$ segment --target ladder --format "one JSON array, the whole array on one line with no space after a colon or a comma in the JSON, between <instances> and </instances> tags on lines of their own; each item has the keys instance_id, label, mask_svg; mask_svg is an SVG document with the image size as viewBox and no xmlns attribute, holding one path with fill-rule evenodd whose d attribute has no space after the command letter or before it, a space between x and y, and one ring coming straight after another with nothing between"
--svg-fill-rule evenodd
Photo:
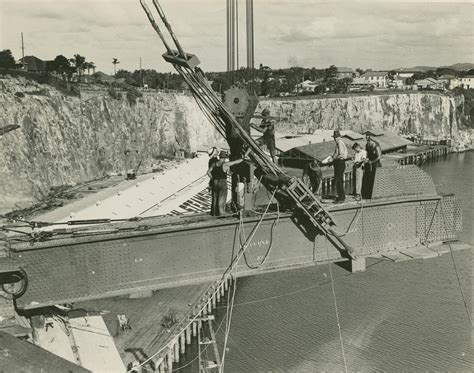
<instances>
[{"instance_id":1,"label":"ladder","mask_svg":"<svg viewBox=\"0 0 474 373\"><path fill-rule=\"evenodd\" d=\"M144 0L139 0L151 24L164 44L167 52L162 57L174 67L188 85L195 98L197 103L207 118L224 138L229 129L233 129L240 137L249 150L249 156L263 175L271 175L285 181L281 189L285 190L296 206L308 217L309 221L329 239L339 250L348 254L351 258L355 258L353 249L343 241L333 228L336 224L331 216L323 207L317 198L299 178L288 178L283 171L274 163L270 159L231 113L208 83L202 70L198 67L199 59L194 55L184 52L165 15L158 0L151 0L178 50L172 50ZM266 188L271 187L262 181Z\"/></svg>"}]
</instances>

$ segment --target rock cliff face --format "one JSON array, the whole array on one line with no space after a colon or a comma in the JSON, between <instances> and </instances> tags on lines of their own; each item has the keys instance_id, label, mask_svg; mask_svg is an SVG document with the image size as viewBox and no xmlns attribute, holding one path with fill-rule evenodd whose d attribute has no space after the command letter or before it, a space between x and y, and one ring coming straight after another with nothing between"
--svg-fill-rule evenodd
<instances>
[{"instance_id":1,"label":"rock cliff face","mask_svg":"<svg viewBox=\"0 0 474 373\"><path fill-rule=\"evenodd\" d=\"M39 200L54 186L78 183L101 177L109 172L116 172L133 167L141 160L144 168L149 166L162 156L173 156L177 150L183 149L186 153L194 151L203 144L212 144L219 136L201 113L191 96L175 94L146 93L134 104L130 104L126 98L119 100L113 99L106 93L86 100L64 95L49 86L36 84L23 78L0 79L0 127L19 124L19 128L0 136L0 212L27 206Z\"/></svg>"},{"instance_id":2,"label":"rock cliff face","mask_svg":"<svg viewBox=\"0 0 474 373\"><path fill-rule=\"evenodd\" d=\"M143 169L147 168L162 156L173 156L177 150L194 151L204 144L212 144L220 137L203 115L192 97L184 95L172 94L146 93L132 105L125 98L117 100L104 93L98 96L84 95L81 99L64 95L53 88L35 83L22 78L0 78L0 129L20 127L0 136L0 213L28 206L44 197L51 187L79 183L98 178L110 172L122 171L136 166L141 159ZM277 130L287 133L307 132L316 129L351 129L359 131L371 128L383 128L399 133L418 133L423 135L446 136L457 133L458 116L462 111L463 102L440 94L420 93L405 94L354 96L344 96L336 98L263 100L257 109L270 108L272 115L281 117L277 125Z\"/></svg>"},{"instance_id":3,"label":"rock cliff face","mask_svg":"<svg viewBox=\"0 0 474 373\"><path fill-rule=\"evenodd\" d=\"M372 128L386 129L398 133L408 133L419 134L423 136L448 136L457 134L458 119L462 111L463 99L450 97L436 93L429 93L420 93L360 95L335 97L291 100L285 99L274 99L261 101L257 110L270 109L272 115L282 118L277 122L276 129L284 133L311 132L316 129L349 129L359 132Z\"/></svg>"}]
</instances>

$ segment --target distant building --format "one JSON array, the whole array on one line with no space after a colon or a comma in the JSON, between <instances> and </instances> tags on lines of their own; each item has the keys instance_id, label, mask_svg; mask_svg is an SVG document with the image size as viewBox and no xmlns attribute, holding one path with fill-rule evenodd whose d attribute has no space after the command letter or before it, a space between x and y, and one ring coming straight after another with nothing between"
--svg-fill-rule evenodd
<instances>
[{"instance_id":1,"label":"distant building","mask_svg":"<svg viewBox=\"0 0 474 373\"><path fill-rule=\"evenodd\" d=\"M466 76L461 78L461 86L466 89L474 89L474 75L468 75Z\"/></svg>"},{"instance_id":2,"label":"distant building","mask_svg":"<svg viewBox=\"0 0 474 373\"><path fill-rule=\"evenodd\" d=\"M337 67L337 74L336 78L339 79L348 78L352 78L355 74L353 70L353 69L345 67Z\"/></svg>"},{"instance_id":3,"label":"distant building","mask_svg":"<svg viewBox=\"0 0 474 373\"><path fill-rule=\"evenodd\" d=\"M34 72L38 73L46 71L46 62L34 56L24 56L24 62L22 57L21 59L20 57L19 64L23 65L23 62L25 66L25 70L29 72Z\"/></svg>"},{"instance_id":4,"label":"distant building","mask_svg":"<svg viewBox=\"0 0 474 373\"><path fill-rule=\"evenodd\" d=\"M424 78L426 79L417 80L415 81L415 85L420 89L444 89L444 82L442 81L437 80L433 78Z\"/></svg>"},{"instance_id":5,"label":"distant building","mask_svg":"<svg viewBox=\"0 0 474 373\"><path fill-rule=\"evenodd\" d=\"M461 86L461 80L457 78L455 78L450 80L449 79L448 88L448 89L452 90L453 89Z\"/></svg>"},{"instance_id":6,"label":"distant building","mask_svg":"<svg viewBox=\"0 0 474 373\"><path fill-rule=\"evenodd\" d=\"M386 71L369 71L371 72L367 72L361 76L367 82L371 85L376 88L386 88L388 85L388 72Z\"/></svg>"},{"instance_id":7,"label":"distant building","mask_svg":"<svg viewBox=\"0 0 474 373\"><path fill-rule=\"evenodd\" d=\"M396 76L391 80L389 82L389 86L392 88L399 89L403 89L406 85L406 78L400 76Z\"/></svg>"},{"instance_id":8,"label":"distant building","mask_svg":"<svg viewBox=\"0 0 474 373\"><path fill-rule=\"evenodd\" d=\"M361 91L371 88L371 83L364 78L362 77L355 77L350 84L349 89L349 91L354 91L352 92Z\"/></svg>"},{"instance_id":9,"label":"distant building","mask_svg":"<svg viewBox=\"0 0 474 373\"><path fill-rule=\"evenodd\" d=\"M416 73L420 73L424 72L423 70L415 69L404 69L403 68L399 69L393 70L395 73L397 77L405 78L409 78L413 76Z\"/></svg>"},{"instance_id":10,"label":"distant building","mask_svg":"<svg viewBox=\"0 0 474 373\"><path fill-rule=\"evenodd\" d=\"M298 93L305 92L314 92L316 87L320 86L319 85L318 83L310 80L305 80L304 82L297 84L296 88Z\"/></svg>"}]
</instances>

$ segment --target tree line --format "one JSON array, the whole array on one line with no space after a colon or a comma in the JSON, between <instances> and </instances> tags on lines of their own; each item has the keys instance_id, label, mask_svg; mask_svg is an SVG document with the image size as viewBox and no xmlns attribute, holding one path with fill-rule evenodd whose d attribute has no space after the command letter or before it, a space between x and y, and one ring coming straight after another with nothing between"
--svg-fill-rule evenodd
<instances>
[{"instance_id":1,"label":"tree line","mask_svg":"<svg viewBox=\"0 0 474 373\"><path fill-rule=\"evenodd\" d=\"M70 81L75 74L80 82L83 73L86 71L90 74L90 70L95 71L96 66L94 62L90 61L87 61L85 57L79 54L75 54L72 58L66 58L65 56L61 55L56 56L54 60L45 62L44 70L49 73L54 73L61 77L66 81ZM16 63L15 59L10 49L6 49L1 51L0 52L0 68L9 69L13 69L22 67L23 63Z\"/></svg>"}]
</instances>

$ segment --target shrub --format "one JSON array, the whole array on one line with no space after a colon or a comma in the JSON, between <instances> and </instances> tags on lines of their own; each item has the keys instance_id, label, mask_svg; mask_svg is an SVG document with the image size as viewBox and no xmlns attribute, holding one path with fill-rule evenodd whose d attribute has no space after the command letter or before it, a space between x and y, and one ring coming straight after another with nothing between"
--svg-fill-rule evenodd
<instances>
[{"instance_id":1,"label":"shrub","mask_svg":"<svg viewBox=\"0 0 474 373\"><path fill-rule=\"evenodd\" d=\"M126 97L130 105L135 105L137 100L137 98L141 98L143 95L142 93L137 90L137 89L132 87L132 88L127 89Z\"/></svg>"},{"instance_id":2,"label":"shrub","mask_svg":"<svg viewBox=\"0 0 474 373\"><path fill-rule=\"evenodd\" d=\"M120 92L116 91L113 87L111 87L108 89L108 93L110 97L117 100L121 100L122 96Z\"/></svg>"}]
</instances>

